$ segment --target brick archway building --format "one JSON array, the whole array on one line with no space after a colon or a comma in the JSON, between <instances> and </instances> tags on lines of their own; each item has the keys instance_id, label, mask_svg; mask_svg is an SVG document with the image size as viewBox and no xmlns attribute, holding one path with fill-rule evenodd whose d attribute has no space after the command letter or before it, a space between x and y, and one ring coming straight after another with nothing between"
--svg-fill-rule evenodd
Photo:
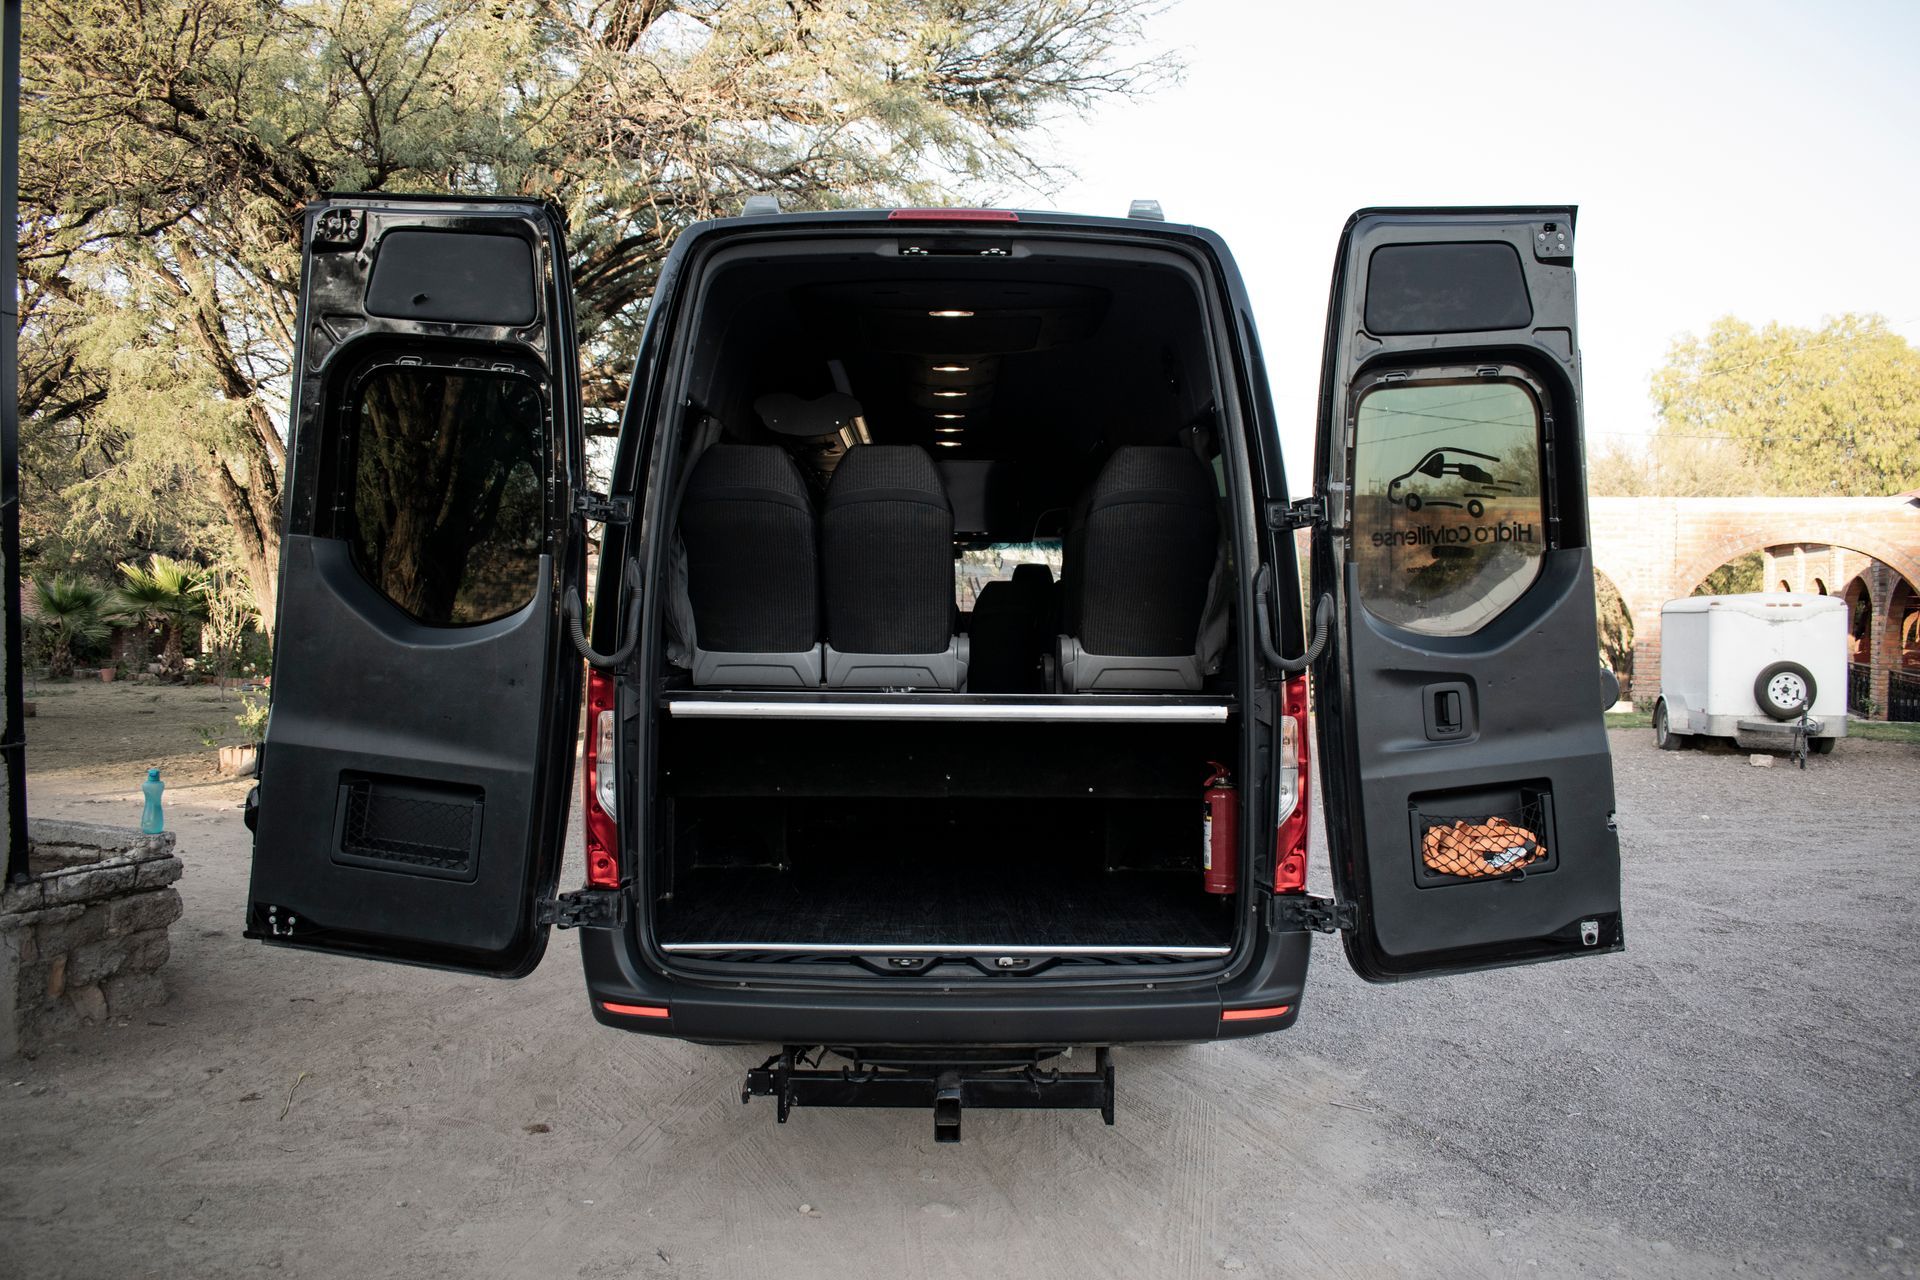
<instances>
[{"instance_id":1,"label":"brick archway building","mask_svg":"<svg viewBox=\"0 0 1920 1280\"><path fill-rule=\"evenodd\" d=\"M1843 594L1856 577L1863 580L1872 602L1872 624L1863 660L1871 662L1874 702L1887 705L1887 672L1901 665L1900 623L1920 592L1920 493L1874 498L1653 498L1593 497L1590 506L1594 565L1618 588L1632 621L1634 638L1633 697L1656 697L1659 684L1660 608L1666 601L1690 594L1713 571L1731 559L1756 550L1765 554L1764 588Z\"/></svg>"}]
</instances>

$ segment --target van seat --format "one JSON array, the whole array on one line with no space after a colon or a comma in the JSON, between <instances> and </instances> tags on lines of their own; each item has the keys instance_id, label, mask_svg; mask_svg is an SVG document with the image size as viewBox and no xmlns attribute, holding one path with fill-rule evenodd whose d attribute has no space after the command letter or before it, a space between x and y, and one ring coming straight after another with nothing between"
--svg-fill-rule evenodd
<instances>
[{"instance_id":1,"label":"van seat","mask_svg":"<svg viewBox=\"0 0 1920 1280\"><path fill-rule=\"evenodd\" d=\"M688 481L680 513L680 531L687 553L687 587L695 624L693 683L708 687L818 687L824 666L819 623L819 576L814 514L804 477L790 455L781 447L717 444L703 452Z\"/></svg>"},{"instance_id":2,"label":"van seat","mask_svg":"<svg viewBox=\"0 0 1920 1280\"><path fill-rule=\"evenodd\" d=\"M954 691L966 685L968 638L957 635L953 577L953 515L938 471L924 448L901 445L861 445L849 451L834 472L824 504L821 532L826 630L826 684L842 688L929 688Z\"/></svg>"},{"instance_id":3,"label":"van seat","mask_svg":"<svg viewBox=\"0 0 1920 1280\"><path fill-rule=\"evenodd\" d=\"M1057 653L1058 682L1062 691L1199 691L1203 678L1198 642L1211 577L1219 549L1215 480L1205 464L1186 448L1132 446L1116 450L1077 509L1068 531L1063 577L1067 585L1063 626Z\"/></svg>"}]
</instances>

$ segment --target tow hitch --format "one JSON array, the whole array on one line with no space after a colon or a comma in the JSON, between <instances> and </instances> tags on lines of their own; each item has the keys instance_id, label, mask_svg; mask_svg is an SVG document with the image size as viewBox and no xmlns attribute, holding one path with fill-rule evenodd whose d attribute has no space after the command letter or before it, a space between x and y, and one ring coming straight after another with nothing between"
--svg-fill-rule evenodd
<instances>
[{"instance_id":1,"label":"tow hitch","mask_svg":"<svg viewBox=\"0 0 1920 1280\"><path fill-rule=\"evenodd\" d=\"M786 1123L793 1107L932 1107L936 1142L959 1142L964 1108L1097 1109L1108 1126L1115 1123L1115 1075L1109 1047L1096 1047L1093 1071L1078 1073L1040 1065L1064 1052L1060 1049L997 1050L815 1047L789 1045L747 1074L741 1102L765 1095L776 1099L778 1123ZM827 1052L850 1060L836 1069L819 1065Z\"/></svg>"}]
</instances>

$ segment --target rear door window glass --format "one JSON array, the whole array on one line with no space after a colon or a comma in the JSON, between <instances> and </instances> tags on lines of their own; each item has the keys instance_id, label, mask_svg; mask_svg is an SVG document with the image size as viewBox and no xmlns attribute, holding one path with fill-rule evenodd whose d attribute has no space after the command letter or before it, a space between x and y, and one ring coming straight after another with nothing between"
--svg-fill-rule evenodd
<instances>
[{"instance_id":1,"label":"rear door window glass","mask_svg":"<svg viewBox=\"0 0 1920 1280\"><path fill-rule=\"evenodd\" d=\"M1377 618L1410 631L1434 635L1464 635L1478 630L1515 602L1535 579L1546 547L1540 463L1541 410L1532 389L1515 380L1475 379L1378 384L1362 395L1356 410L1352 542L1362 605Z\"/></svg>"},{"instance_id":2,"label":"rear door window glass","mask_svg":"<svg viewBox=\"0 0 1920 1280\"><path fill-rule=\"evenodd\" d=\"M405 365L378 368L359 381L350 407L341 504L354 562L368 582L419 622L440 626L468 625L496 619L525 607L535 594L546 523L542 460L547 423L542 398L534 382L518 374Z\"/></svg>"}]
</instances>

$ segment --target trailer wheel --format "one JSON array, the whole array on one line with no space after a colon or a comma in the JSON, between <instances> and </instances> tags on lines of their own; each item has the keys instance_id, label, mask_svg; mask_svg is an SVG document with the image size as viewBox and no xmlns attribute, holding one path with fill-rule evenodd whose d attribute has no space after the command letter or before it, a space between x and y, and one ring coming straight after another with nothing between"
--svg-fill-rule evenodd
<instances>
[{"instance_id":1,"label":"trailer wheel","mask_svg":"<svg viewBox=\"0 0 1920 1280\"><path fill-rule=\"evenodd\" d=\"M1779 721L1795 720L1814 700L1817 689L1813 676L1804 665L1788 660L1768 664L1759 674L1754 685L1755 702L1772 718Z\"/></svg>"},{"instance_id":2,"label":"trailer wheel","mask_svg":"<svg viewBox=\"0 0 1920 1280\"><path fill-rule=\"evenodd\" d=\"M1652 724L1657 747L1663 751L1676 751L1684 749L1687 745L1687 736L1675 734L1671 731L1667 706L1663 698L1656 702L1652 717Z\"/></svg>"},{"instance_id":3,"label":"trailer wheel","mask_svg":"<svg viewBox=\"0 0 1920 1280\"><path fill-rule=\"evenodd\" d=\"M1833 753L1838 739L1831 737L1818 737L1808 739L1808 749L1812 754L1821 755L1829 755Z\"/></svg>"}]
</instances>

